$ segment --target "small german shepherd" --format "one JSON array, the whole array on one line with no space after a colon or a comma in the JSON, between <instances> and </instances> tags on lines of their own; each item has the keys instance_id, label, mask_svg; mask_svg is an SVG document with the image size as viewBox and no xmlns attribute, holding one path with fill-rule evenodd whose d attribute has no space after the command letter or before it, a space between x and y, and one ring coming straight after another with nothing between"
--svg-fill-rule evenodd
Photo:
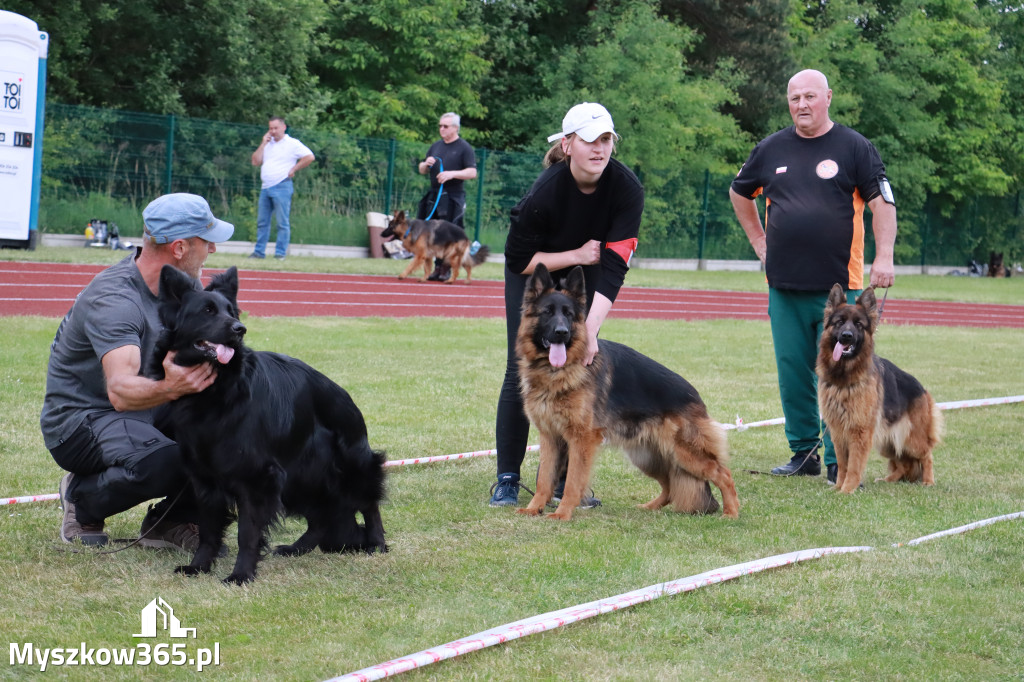
<instances>
[{"instance_id":1,"label":"small german shepherd","mask_svg":"<svg viewBox=\"0 0 1024 682\"><path fill-rule=\"evenodd\" d=\"M470 254L470 242L464 230L454 223L444 220L434 219L429 221L418 219L407 220L404 211L400 211L394 218L390 220L387 227L381 234L382 238L395 237L401 239L403 246L415 257L399 276L402 280L421 265L424 271L421 281L426 281L430 273L435 258L440 258L451 268L451 275L444 283L453 284L458 276L460 266L466 268L466 284L470 283L472 268L485 262L490 252L488 246L482 245L474 254Z\"/></svg>"},{"instance_id":2,"label":"small german shepherd","mask_svg":"<svg viewBox=\"0 0 1024 682\"><path fill-rule=\"evenodd\" d=\"M874 337L879 321L876 299L873 288L866 288L853 305L848 304L842 286L834 284L824 311L824 325L816 366L820 412L828 428L835 446L838 467L836 489L847 494L857 490L863 478L872 445L888 460L888 476L876 480L919 482L934 485L932 450L940 441L943 421L941 413L932 397L917 379L874 353Z\"/></svg>"},{"instance_id":3,"label":"small german shepherd","mask_svg":"<svg viewBox=\"0 0 1024 682\"><path fill-rule=\"evenodd\" d=\"M540 462L536 495L522 513L538 516L548 501L564 464L561 453L567 452L567 475L564 493L552 518L569 520L587 488L596 451L605 439L622 447L633 464L661 485L661 493L641 508L655 510L670 504L677 512L710 513L719 509L707 481L711 481L721 490L725 517L738 517L739 505L734 483L727 465L727 444L724 430L711 420L697 390L682 377L629 347L609 341L600 341L600 351L590 366L583 365L587 347L585 321L586 294L582 267L575 267L557 289L544 265L538 265L527 281L516 345L525 411L540 433Z\"/></svg>"},{"instance_id":4,"label":"small german shepherd","mask_svg":"<svg viewBox=\"0 0 1024 682\"><path fill-rule=\"evenodd\" d=\"M156 425L177 441L200 505L199 546L190 564L175 570L186 574L209 573L217 556L234 508L238 513L238 554L234 569L224 582L242 584L254 580L258 562L268 543L268 529L286 514L306 517L308 529L295 543L276 547L276 555L298 555L319 547L323 552L387 552L379 507L384 495L384 453L370 449L364 417L347 392L326 376L297 359L276 353L250 350L242 343L246 328L239 320L237 302L238 278L235 266L216 276L205 290L197 289L193 280L170 265L160 270L159 313L164 326L147 369L147 376L163 378L163 361L169 351L176 351L175 363L186 367L209 362L217 368L216 381L201 393L184 396L163 406L156 416ZM356 513L361 514L365 525L357 524Z\"/></svg>"},{"instance_id":5,"label":"small german shepherd","mask_svg":"<svg viewBox=\"0 0 1024 682\"><path fill-rule=\"evenodd\" d=\"M987 277L998 278L1005 278L1010 276L1010 270L1004 264L1004 253L1000 252L990 251L990 258L987 273Z\"/></svg>"}]
</instances>

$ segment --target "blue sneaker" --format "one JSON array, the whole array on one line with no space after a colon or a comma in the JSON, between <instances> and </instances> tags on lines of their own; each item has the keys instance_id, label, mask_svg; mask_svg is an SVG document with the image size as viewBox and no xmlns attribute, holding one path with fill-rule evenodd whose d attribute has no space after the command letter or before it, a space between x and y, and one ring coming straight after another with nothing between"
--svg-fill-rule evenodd
<instances>
[{"instance_id":1,"label":"blue sneaker","mask_svg":"<svg viewBox=\"0 0 1024 682\"><path fill-rule=\"evenodd\" d=\"M593 495L593 490L590 490L583 495L576 509L589 509L602 505L601 501ZM545 505L555 509L561 501L562 495L564 494L565 480L561 479L553 492L551 500Z\"/></svg>"},{"instance_id":2,"label":"blue sneaker","mask_svg":"<svg viewBox=\"0 0 1024 682\"><path fill-rule=\"evenodd\" d=\"M519 482L520 478L519 474L511 473L498 474L498 480L491 488L492 496L489 503L491 507L518 506Z\"/></svg>"}]
</instances>

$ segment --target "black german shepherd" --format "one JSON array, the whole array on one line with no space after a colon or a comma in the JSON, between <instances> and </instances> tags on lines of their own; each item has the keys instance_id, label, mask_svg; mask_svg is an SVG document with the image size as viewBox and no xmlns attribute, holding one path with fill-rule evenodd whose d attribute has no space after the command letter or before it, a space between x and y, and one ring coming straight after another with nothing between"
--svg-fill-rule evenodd
<instances>
[{"instance_id":1,"label":"black german shepherd","mask_svg":"<svg viewBox=\"0 0 1024 682\"><path fill-rule=\"evenodd\" d=\"M932 450L940 441L943 419L931 395L916 378L874 353L874 337L879 321L876 298L872 287L865 289L854 305L848 305L843 287L834 284L824 311L824 324L816 364L820 413L828 428L835 446L837 462L836 491L850 493L859 489L873 444L888 461L888 475L877 480L919 482L925 485L934 485Z\"/></svg>"},{"instance_id":2,"label":"black german shepherd","mask_svg":"<svg viewBox=\"0 0 1024 682\"><path fill-rule=\"evenodd\" d=\"M641 507L654 510L670 504L677 512L706 513L719 509L707 482L711 481L721 490L724 516L737 518L739 505L734 482L726 464L728 456L725 432L710 419L706 407L695 388L679 375L627 346L606 340L599 341L599 352L590 366L583 365L587 344L585 322L586 294L582 268L574 268L557 289L545 265L538 265L527 282L516 346L525 411L540 433L540 463L536 494L522 513L538 515L550 499L558 478L561 452L567 451L568 467L564 495L552 517L568 521L587 487L596 451L604 440L622 447L633 464L661 485L661 493Z\"/></svg>"},{"instance_id":3,"label":"black german shepherd","mask_svg":"<svg viewBox=\"0 0 1024 682\"><path fill-rule=\"evenodd\" d=\"M240 584L254 580L258 561L268 545L268 529L285 514L305 517L309 528L294 544L277 546L275 555L301 555L319 546L323 552L358 551L387 551L379 506L384 496L384 454L370 449L364 418L346 390L298 359L271 352L253 351L242 344L246 328L240 321L237 304L238 278L235 266L216 276L205 290L197 289L195 281L172 266L164 266L160 275L159 312L164 329L158 340L146 374L155 378L164 377L162 362L169 351L176 351L175 363L186 367L209 362L217 367L217 379L207 390L166 403L158 414L157 425L178 442L200 506L199 546L190 565L177 567L176 572L193 574L209 572L221 547L232 509L237 509L239 550L234 569L224 582ZM356 512L362 514L364 525L357 524Z\"/></svg>"}]
</instances>

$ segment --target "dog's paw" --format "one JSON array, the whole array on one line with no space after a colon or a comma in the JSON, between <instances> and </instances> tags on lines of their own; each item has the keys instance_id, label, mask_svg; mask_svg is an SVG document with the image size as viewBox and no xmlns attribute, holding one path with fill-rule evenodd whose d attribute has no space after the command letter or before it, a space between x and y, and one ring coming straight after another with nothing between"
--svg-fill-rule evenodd
<instances>
[{"instance_id":1,"label":"dog's paw","mask_svg":"<svg viewBox=\"0 0 1024 682\"><path fill-rule=\"evenodd\" d=\"M190 565L179 565L174 569L174 573L193 576L203 573L207 573L211 570L209 567L205 568L197 567Z\"/></svg>"},{"instance_id":2,"label":"dog's paw","mask_svg":"<svg viewBox=\"0 0 1024 682\"><path fill-rule=\"evenodd\" d=\"M541 509L534 509L529 507L527 508L520 508L515 510L516 513L521 514L532 516L537 516L541 513Z\"/></svg>"},{"instance_id":3,"label":"dog's paw","mask_svg":"<svg viewBox=\"0 0 1024 682\"><path fill-rule=\"evenodd\" d=\"M233 573L226 578L221 582L228 584L233 584L239 586L255 581L255 574L249 575L241 573Z\"/></svg>"},{"instance_id":4,"label":"dog's paw","mask_svg":"<svg viewBox=\"0 0 1024 682\"><path fill-rule=\"evenodd\" d=\"M273 555L278 556L295 556L310 552L309 548L304 550L293 545L277 545L273 551Z\"/></svg>"},{"instance_id":5,"label":"dog's paw","mask_svg":"<svg viewBox=\"0 0 1024 682\"><path fill-rule=\"evenodd\" d=\"M572 518L572 509L564 510L559 509L549 515L548 514L548 518L563 521L570 521Z\"/></svg>"}]
</instances>

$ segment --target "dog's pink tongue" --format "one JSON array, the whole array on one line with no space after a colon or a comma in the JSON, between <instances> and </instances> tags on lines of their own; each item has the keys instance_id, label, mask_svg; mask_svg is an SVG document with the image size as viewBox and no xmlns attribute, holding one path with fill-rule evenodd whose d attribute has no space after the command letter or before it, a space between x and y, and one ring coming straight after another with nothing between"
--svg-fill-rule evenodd
<instances>
[{"instance_id":1,"label":"dog's pink tongue","mask_svg":"<svg viewBox=\"0 0 1024 682\"><path fill-rule=\"evenodd\" d=\"M217 360L222 364L227 364L232 358L236 350L219 343L216 347Z\"/></svg>"},{"instance_id":2,"label":"dog's pink tongue","mask_svg":"<svg viewBox=\"0 0 1024 682\"><path fill-rule=\"evenodd\" d=\"M833 360L837 362L841 359L843 352L844 348L842 343L837 342L834 348L832 356Z\"/></svg>"},{"instance_id":3,"label":"dog's pink tongue","mask_svg":"<svg viewBox=\"0 0 1024 682\"><path fill-rule=\"evenodd\" d=\"M549 362L554 367L562 367L566 362L566 346L563 344L551 344L549 351Z\"/></svg>"}]
</instances>

